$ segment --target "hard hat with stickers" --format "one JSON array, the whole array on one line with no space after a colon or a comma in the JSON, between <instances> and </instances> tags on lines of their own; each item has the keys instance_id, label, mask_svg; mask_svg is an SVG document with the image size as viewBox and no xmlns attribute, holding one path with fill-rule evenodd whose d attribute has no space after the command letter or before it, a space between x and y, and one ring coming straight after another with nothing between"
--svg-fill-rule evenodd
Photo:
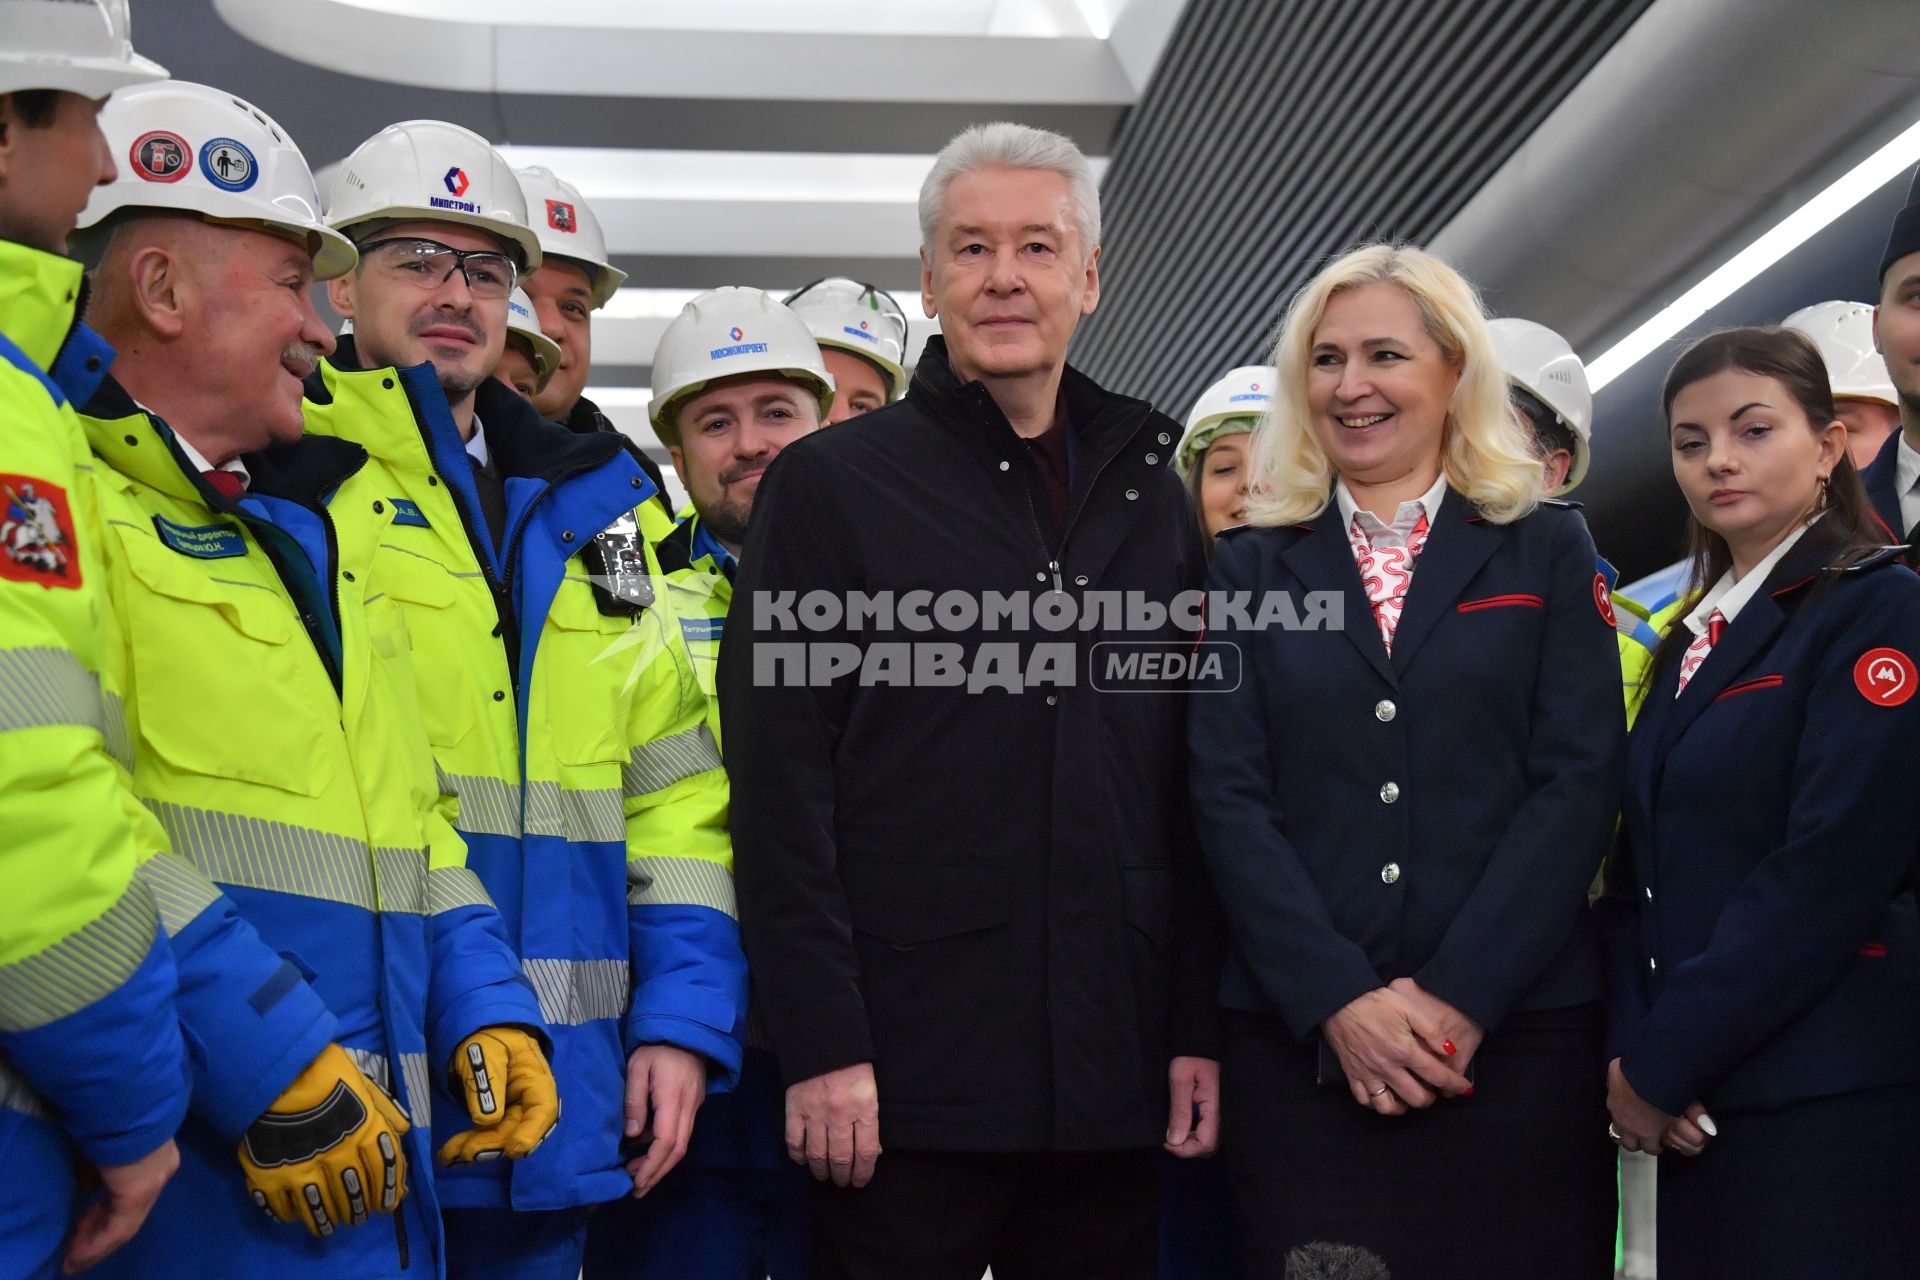
<instances>
[{"instance_id":1,"label":"hard hat with stickers","mask_svg":"<svg viewBox=\"0 0 1920 1280\"><path fill-rule=\"evenodd\" d=\"M596 309L604 306L625 280L628 274L612 265L601 226L577 187L563 180L542 165L513 170L522 189L529 218L545 257L573 261L587 268L592 284L592 305Z\"/></svg>"},{"instance_id":2,"label":"hard hat with stickers","mask_svg":"<svg viewBox=\"0 0 1920 1280\"><path fill-rule=\"evenodd\" d=\"M301 151L278 124L252 104L223 91L183 80L141 85L114 94L98 117L116 163L116 181L94 190L77 224L83 232L128 209L178 210L285 235L306 244L313 254L316 279L329 279L352 270L358 256L350 240L322 221L316 183Z\"/></svg>"},{"instance_id":3,"label":"hard hat with stickers","mask_svg":"<svg viewBox=\"0 0 1920 1280\"><path fill-rule=\"evenodd\" d=\"M1834 398L1877 401L1898 408L1899 400L1885 361L1874 342L1872 305L1838 299L1808 306L1788 315L1781 324L1804 333L1814 342L1827 369Z\"/></svg>"},{"instance_id":4,"label":"hard hat with stickers","mask_svg":"<svg viewBox=\"0 0 1920 1280\"><path fill-rule=\"evenodd\" d=\"M790 309L757 288L725 287L699 294L664 330L653 357L654 395L648 412L657 435L670 446L679 442L674 417L681 403L713 382L745 374L763 373L803 384L816 395L823 418L832 405L836 389L813 335L804 321Z\"/></svg>"},{"instance_id":5,"label":"hard hat with stickers","mask_svg":"<svg viewBox=\"0 0 1920 1280\"><path fill-rule=\"evenodd\" d=\"M1563 336L1541 324L1520 318L1500 318L1489 321L1489 328L1510 381L1537 400L1572 434L1575 445L1566 480L1556 493L1568 493L1582 481L1590 465L1593 404L1591 388L1582 361Z\"/></svg>"},{"instance_id":6,"label":"hard hat with stickers","mask_svg":"<svg viewBox=\"0 0 1920 1280\"><path fill-rule=\"evenodd\" d=\"M128 0L0 0L0 94L34 90L61 90L96 100L128 86L166 79L166 69L136 53L131 44Z\"/></svg>"},{"instance_id":7,"label":"hard hat with stickers","mask_svg":"<svg viewBox=\"0 0 1920 1280\"><path fill-rule=\"evenodd\" d=\"M1225 435L1252 431L1270 404L1278 379L1278 370L1272 366L1243 366L1232 370L1205 390L1189 412L1187 425L1174 456L1174 467L1182 478L1187 478L1213 441Z\"/></svg>"},{"instance_id":8,"label":"hard hat with stickers","mask_svg":"<svg viewBox=\"0 0 1920 1280\"><path fill-rule=\"evenodd\" d=\"M812 282L788 295L783 302L807 324L819 345L846 351L864 357L879 367L887 380L889 400L897 400L905 393L906 377L903 365L909 325L902 306L887 291L844 277L830 277Z\"/></svg>"},{"instance_id":9,"label":"hard hat with stickers","mask_svg":"<svg viewBox=\"0 0 1920 1280\"><path fill-rule=\"evenodd\" d=\"M528 224L526 201L519 182L505 160L484 138L462 127L442 121L416 120L390 125L357 147L339 166L331 182L325 211L328 224L362 243L370 234L355 231L368 225L401 221L443 221L474 227L495 235L519 254L524 271L537 267L542 259L541 241Z\"/></svg>"}]
</instances>

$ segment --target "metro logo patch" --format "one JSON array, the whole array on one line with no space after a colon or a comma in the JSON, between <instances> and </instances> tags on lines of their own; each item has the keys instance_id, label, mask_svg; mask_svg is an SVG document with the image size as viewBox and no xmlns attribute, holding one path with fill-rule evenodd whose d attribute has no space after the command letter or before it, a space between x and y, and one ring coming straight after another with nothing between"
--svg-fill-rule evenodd
<instances>
[{"instance_id":1,"label":"metro logo patch","mask_svg":"<svg viewBox=\"0 0 1920 1280\"><path fill-rule=\"evenodd\" d=\"M156 532L162 542L180 554L201 559L218 559L245 556L248 552L246 542L236 526L223 522L201 526L185 526L155 514L153 521Z\"/></svg>"},{"instance_id":2,"label":"metro logo patch","mask_svg":"<svg viewBox=\"0 0 1920 1280\"><path fill-rule=\"evenodd\" d=\"M157 183L172 183L184 178L191 169L192 149L182 136L168 131L158 130L143 134L134 141L128 152L130 165L142 180Z\"/></svg>"},{"instance_id":3,"label":"metro logo patch","mask_svg":"<svg viewBox=\"0 0 1920 1280\"><path fill-rule=\"evenodd\" d=\"M33 477L0 472L0 579L38 584L42 587L76 589L82 584L68 495L62 488Z\"/></svg>"},{"instance_id":4,"label":"metro logo patch","mask_svg":"<svg viewBox=\"0 0 1920 1280\"><path fill-rule=\"evenodd\" d=\"M1610 629L1617 629L1618 621L1611 598L1611 593L1605 574L1596 572L1593 583L1593 596L1599 613Z\"/></svg>"},{"instance_id":5,"label":"metro logo patch","mask_svg":"<svg viewBox=\"0 0 1920 1280\"><path fill-rule=\"evenodd\" d=\"M545 201L548 224L551 228L564 233L572 234L577 231L577 218L574 206L568 202L548 199Z\"/></svg>"},{"instance_id":6,"label":"metro logo patch","mask_svg":"<svg viewBox=\"0 0 1920 1280\"><path fill-rule=\"evenodd\" d=\"M1876 706L1898 707L1911 699L1920 683L1920 672L1911 658L1900 650L1888 646L1869 650L1854 665L1853 676L1856 687L1866 700Z\"/></svg>"}]
</instances>

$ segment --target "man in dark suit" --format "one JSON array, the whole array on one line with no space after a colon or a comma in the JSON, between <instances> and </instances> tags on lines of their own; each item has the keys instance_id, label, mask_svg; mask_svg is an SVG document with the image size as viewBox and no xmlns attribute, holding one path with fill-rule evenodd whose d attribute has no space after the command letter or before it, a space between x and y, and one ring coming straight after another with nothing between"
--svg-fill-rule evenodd
<instances>
[{"instance_id":1,"label":"man in dark suit","mask_svg":"<svg viewBox=\"0 0 1920 1280\"><path fill-rule=\"evenodd\" d=\"M1912 544L1920 519L1920 452L1914 445L1920 438L1920 172L1916 172L1906 205L1895 217L1881 264L1881 292L1874 316L1875 339L1899 397L1900 425L1862 474L1876 511L1895 536Z\"/></svg>"},{"instance_id":2,"label":"man in dark suit","mask_svg":"<svg viewBox=\"0 0 1920 1280\"><path fill-rule=\"evenodd\" d=\"M1170 464L1179 426L1065 366L1068 338L1098 301L1098 195L1084 157L1064 137L997 123L965 131L937 159L922 195L923 304L946 335L928 342L904 400L790 444L764 473L718 669L744 927L761 1011L787 1083L786 1148L815 1172L815 1232L827 1277L932 1280L1074 1276L1151 1280L1160 1150L1195 1156L1212 1149L1217 1095L1210 974L1177 965L1191 934L1176 903L1197 862L1185 799L1184 692L1177 681L1113 694L1098 688L1118 632L1163 660L1188 656L1195 642L1158 608L1199 587L1205 563L1196 520ZM827 618L855 596L898 601L883 617ZM1093 620L1098 600L1132 602L1150 621Z\"/></svg>"}]
</instances>

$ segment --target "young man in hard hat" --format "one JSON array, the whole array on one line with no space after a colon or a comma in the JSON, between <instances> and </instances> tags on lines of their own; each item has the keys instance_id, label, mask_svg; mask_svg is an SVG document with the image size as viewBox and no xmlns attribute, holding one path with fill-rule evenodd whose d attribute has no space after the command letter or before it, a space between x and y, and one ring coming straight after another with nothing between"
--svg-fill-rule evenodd
<instances>
[{"instance_id":1,"label":"young man in hard hat","mask_svg":"<svg viewBox=\"0 0 1920 1280\"><path fill-rule=\"evenodd\" d=\"M1900 427L1899 397L1889 373L1889 363L1875 345L1874 307L1867 304L1834 299L1806 307L1787 315L1781 325L1799 330L1813 340L1826 367L1838 417L1847 428L1849 454L1856 468L1865 470Z\"/></svg>"},{"instance_id":2,"label":"young man in hard hat","mask_svg":"<svg viewBox=\"0 0 1920 1280\"><path fill-rule=\"evenodd\" d=\"M362 444L397 516L387 541L401 552L379 586L402 604L421 675L421 709L475 869L501 911L547 1019L567 1122L527 1161L462 1165L442 1178L450 1276L575 1280L590 1206L650 1189L681 1157L705 1092L729 1085L738 1071L745 976L733 906L726 778L685 649L653 586L658 573L637 516L655 489L614 434L567 432L490 376L504 345L512 286L542 256L517 179L484 139L452 124L418 120L385 128L342 161L329 194L327 221L359 244L359 268L329 283L330 300L355 328L309 382L308 426Z\"/></svg>"},{"instance_id":3,"label":"young man in hard hat","mask_svg":"<svg viewBox=\"0 0 1920 1280\"><path fill-rule=\"evenodd\" d=\"M806 286L787 296L784 303L805 321L820 347L827 370L834 380L837 394L825 420L834 425L891 403L905 394L906 378L903 362L908 333L907 319L898 302L886 291L843 277L830 277Z\"/></svg>"},{"instance_id":4,"label":"young man in hard hat","mask_svg":"<svg viewBox=\"0 0 1920 1280\"><path fill-rule=\"evenodd\" d=\"M1920 543L1920 408L1920 171L1916 171L1904 208L1895 216L1880 265L1880 298L1874 312L1874 339L1897 393L1901 422L1861 476L1880 516L1893 535L1912 544Z\"/></svg>"},{"instance_id":5,"label":"young man in hard hat","mask_svg":"<svg viewBox=\"0 0 1920 1280\"><path fill-rule=\"evenodd\" d=\"M524 195L528 216L540 245L540 261L522 279L545 334L562 348L561 365L534 403L544 417L577 433L618 432L609 419L584 393L591 371L591 313L604 307L625 280L627 274L613 265L599 221L578 189L541 165L515 170ZM658 465L636 446L633 456L656 490L654 505L640 509L650 539L657 539L670 529L673 514Z\"/></svg>"},{"instance_id":6,"label":"young man in hard hat","mask_svg":"<svg viewBox=\"0 0 1920 1280\"><path fill-rule=\"evenodd\" d=\"M186 1056L174 1006L175 974L150 879L139 868L165 846L162 834L130 794L120 703L101 688L117 631L102 576L103 525L85 484L89 458L71 404L112 358L112 351L76 321L82 270L62 253L91 188L115 177L115 159L94 118L107 94L166 75L130 46L124 3L7 3L0 43L0 832L0 1147L7 1155L0 1186L0 1275L43 1278L96 1263L137 1231L179 1163L173 1136L187 1107ZM77 1220L79 1166L91 1166L105 1194Z\"/></svg>"},{"instance_id":7,"label":"young man in hard hat","mask_svg":"<svg viewBox=\"0 0 1920 1280\"><path fill-rule=\"evenodd\" d=\"M662 334L653 358L655 393L649 416L691 498L693 510L656 549L704 691L712 698L714 666L722 641L737 563L761 475L786 445L818 429L835 390L813 335L799 316L757 289L728 287L706 292L688 303ZM708 1103L684 1164L644 1200L600 1210L590 1230L588 1273L611 1280L792 1280L808 1275L807 1179L784 1158L782 1086L773 1056L753 1027L738 1089ZM719 735L718 700L711 700L708 724Z\"/></svg>"},{"instance_id":8,"label":"young man in hard hat","mask_svg":"<svg viewBox=\"0 0 1920 1280\"><path fill-rule=\"evenodd\" d=\"M106 1268L129 1279L205 1275L209 1249L233 1275L402 1277L430 1269L441 1252L433 1166L435 1149L526 1155L555 1124L559 1100L539 1046L541 1014L461 843L445 819L399 606L379 598L377 563L395 518L365 477L365 450L335 438L302 439L302 378L334 343L311 304L311 283L352 269L353 246L321 223L313 178L298 149L268 116L223 90L172 81L123 91L102 112L102 129L131 165L89 202L79 235L93 267L91 315L125 354L82 409L107 526L105 579L126 626L126 703L135 793L165 828L178 861L162 902L181 975L180 1016L202 1051L178 1176L144 1232ZM183 172L156 183L154 138L212 140ZM430 1133L433 1077L460 1080L468 1113Z\"/></svg>"},{"instance_id":9,"label":"young man in hard hat","mask_svg":"<svg viewBox=\"0 0 1920 1280\"><path fill-rule=\"evenodd\" d=\"M542 331L531 300L522 288L516 288L510 296L506 340L500 359L493 372L494 378L513 389L529 402L534 402L550 381L564 358L560 347Z\"/></svg>"},{"instance_id":10,"label":"young man in hard hat","mask_svg":"<svg viewBox=\"0 0 1920 1280\"><path fill-rule=\"evenodd\" d=\"M1583 362L1560 334L1535 322L1514 317L1491 320L1490 328L1509 377L1513 407L1532 431L1547 474L1547 493L1554 498L1564 497L1581 483L1590 465L1593 401ZM1637 709L1658 637L1651 611L1613 589L1618 585L1618 572L1602 557L1597 563L1595 593L1606 600L1615 623L1622 673L1623 694L1630 718Z\"/></svg>"}]
</instances>

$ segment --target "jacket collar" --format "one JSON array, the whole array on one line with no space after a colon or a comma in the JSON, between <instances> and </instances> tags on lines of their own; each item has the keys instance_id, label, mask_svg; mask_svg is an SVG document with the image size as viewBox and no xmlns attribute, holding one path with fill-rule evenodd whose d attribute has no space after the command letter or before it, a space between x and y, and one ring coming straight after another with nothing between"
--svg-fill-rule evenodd
<instances>
[{"instance_id":1,"label":"jacket collar","mask_svg":"<svg viewBox=\"0 0 1920 1280\"><path fill-rule=\"evenodd\" d=\"M80 414L92 453L116 472L176 500L197 502L211 510L233 511L236 505L208 485L185 455L170 424L139 406L118 382L106 376ZM249 492L287 498L314 508L365 461L366 451L351 442L321 436L308 436L245 457L251 480Z\"/></svg>"},{"instance_id":2,"label":"jacket collar","mask_svg":"<svg viewBox=\"0 0 1920 1280\"><path fill-rule=\"evenodd\" d=\"M530 402L491 378L475 390L475 409L486 428L488 445L495 467L503 477L521 477L552 482L607 461L622 451L621 437L608 433L580 434L542 419ZM401 372L392 368L366 369L361 365L352 335L341 336L333 356L323 360L307 381L306 396L317 403L329 403L335 398L334 385L342 378L388 378L402 375L410 391L435 381L428 363ZM404 425L379 414L348 424L352 437L366 444L376 456L393 457L419 443L419 422Z\"/></svg>"},{"instance_id":3,"label":"jacket collar","mask_svg":"<svg viewBox=\"0 0 1920 1280\"><path fill-rule=\"evenodd\" d=\"M1840 569L1833 562L1845 535L1823 520L1810 527L1768 575L1757 594L1744 605L1676 699L1672 692L1675 663L1665 662L1666 671L1657 672L1647 700L1662 702L1659 726L1661 753L1689 727L1709 705L1765 651L1774 637L1824 580L1836 573L1860 573L1899 559L1902 548L1888 548L1860 562Z\"/></svg>"},{"instance_id":4,"label":"jacket collar","mask_svg":"<svg viewBox=\"0 0 1920 1280\"><path fill-rule=\"evenodd\" d=\"M1861 475L1876 513L1887 527L1894 541L1902 540L1902 516L1899 499L1898 474L1899 451L1904 430L1896 427Z\"/></svg>"},{"instance_id":5,"label":"jacket collar","mask_svg":"<svg viewBox=\"0 0 1920 1280\"><path fill-rule=\"evenodd\" d=\"M1419 556L1395 634L1391 659L1387 654L1363 584L1338 504L1331 499L1317 517L1300 527L1306 534L1282 549L1281 555L1307 590L1338 590L1345 597L1343 632L1381 676L1397 684L1425 640L1501 542L1498 527L1490 525L1470 502L1449 487L1443 494L1436 516L1429 521L1429 537Z\"/></svg>"},{"instance_id":6,"label":"jacket collar","mask_svg":"<svg viewBox=\"0 0 1920 1280\"><path fill-rule=\"evenodd\" d=\"M1108 391L1070 365L1063 368L1061 390L1066 402L1069 424L1094 466L1125 445L1145 419L1152 417L1152 408L1147 402ZM982 381L962 382L952 368L942 335L929 336L907 392L907 399L934 417L951 422L958 418L982 419L1000 424L1010 435L1013 430Z\"/></svg>"},{"instance_id":7,"label":"jacket collar","mask_svg":"<svg viewBox=\"0 0 1920 1280\"><path fill-rule=\"evenodd\" d=\"M84 297L82 268L78 262L12 241L0 240L0 317L4 317L3 333L43 370L50 369L76 322Z\"/></svg>"}]
</instances>

